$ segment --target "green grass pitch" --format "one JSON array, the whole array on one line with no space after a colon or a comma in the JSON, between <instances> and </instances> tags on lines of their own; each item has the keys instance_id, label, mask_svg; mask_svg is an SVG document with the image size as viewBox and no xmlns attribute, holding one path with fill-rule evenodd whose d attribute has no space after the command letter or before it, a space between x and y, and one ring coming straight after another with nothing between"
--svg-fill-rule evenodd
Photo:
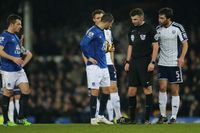
<instances>
[{"instance_id":1,"label":"green grass pitch","mask_svg":"<svg viewBox=\"0 0 200 133\"><path fill-rule=\"evenodd\" d=\"M0 133L199 133L200 131L200 124L173 124L171 125L167 124L159 125L155 124L149 125L103 125L93 126L89 124L42 124L33 124L33 125L25 127L26 126L6 127L2 127L4 126L0 125Z\"/></svg>"}]
</instances>

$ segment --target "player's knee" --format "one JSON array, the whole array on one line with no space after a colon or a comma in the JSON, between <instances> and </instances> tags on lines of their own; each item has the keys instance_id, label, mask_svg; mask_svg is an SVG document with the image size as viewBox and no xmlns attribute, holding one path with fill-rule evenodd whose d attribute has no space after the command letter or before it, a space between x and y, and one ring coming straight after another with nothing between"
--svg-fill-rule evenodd
<instances>
[{"instance_id":1,"label":"player's knee","mask_svg":"<svg viewBox=\"0 0 200 133\"><path fill-rule=\"evenodd\" d=\"M110 94L110 92L109 87L104 87L106 88L102 88L102 93L105 94Z\"/></svg>"},{"instance_id":2,"label":"player's knee","mask_svg":"<svg viewBox=\"0 0 200 133\"><path fill-rule=\"evenodd\" d=\"M171 92L172 96L178 96L179 94L179 85L175 84L174 83L171 87Z\"/></svg>"},{"instance_id":3,"label":"player's knee","mask_svg":"<svg viewBox=\"0 0 200 133\"><path fill-rule=\"evenodd\" d=\"M31 92L30 88L22 88L21 91L22 94L30 94Z\"/></svg>"},{"instance_id":4,"label":"player's knee","mask_svg":"<svg viewBox=\"0 0 200 133\"><path fill-rule=\"evenodd\" d=\"M144 93L145 95L152 94L152 87L150 86L146 88L144 88Z\"/></svg>"},{"instance_id":5,"label":"player's knee","mask_svg":"<svg viewBox=\"0 0 200 133\"><path fill-rule=\"evenodd\" d=\"M15 95L14 98L15 100L19 100L20 99L20 95Z\"/></svg>"},{"instance_id":6,"label":"player's knee","mask_svg":"<svg viewBox=\"0 0 200 133\"><path fill-rule=\"evenodd\" d=\"M110 88L109 89L110 93L118 92L117 85L115 84L111 84Z\"/></svg>"},{"instance_id":7,"label":"player's knee","mask_svg":"<svg viewBox=\"0 0 200 133\"><path fill-rule=\"evenodd\" d=\"M92 89L91 91L91 95L94 96L98 96L99 92L99 90L97 89Z\"/></svg>"},{"instance_id":8,"label":"player's knee","mask_svg":"<svg viewBox=\"0 0 200 133\"><path fill-rule=\"evenodd\" d=\"M137 88L133 87L129 87L128 91L128 95L131 96L136 96L137 90Z\"/></svg>"},{"instance_id":9,"label":"player's knee","mask_svg":"<svg viewBox=\"0 0 200 133\"><path fill-rule=\"evenodd\" d=\"M11 97L13 95L12 91L8 90L9 89L4 89L3 94L4 96Z\"/></svg>"},{"instance_id":10,"label":"player's knee","mask_svg":"<svg viewBox=\"0 0 200 133\"><path fill-rule=\"evenodd\" d=\"M166 92L167 88L167 85L163 84L160 84L160 90L159 88L160 92Z\"/></svg>"}]
</instances>

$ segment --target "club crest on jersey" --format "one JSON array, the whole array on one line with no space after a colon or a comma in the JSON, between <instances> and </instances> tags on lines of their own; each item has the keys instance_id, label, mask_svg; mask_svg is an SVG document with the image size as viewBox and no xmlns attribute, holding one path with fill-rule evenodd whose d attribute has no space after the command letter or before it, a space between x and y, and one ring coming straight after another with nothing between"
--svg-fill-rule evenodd
<instances>
[{"instance_id":1,"label":"club crest on jersey","mask_svg":"<svg viewBox=\"0 0 200 133\"><path fill-rule=\"evenodd\" d=\"M94 36L94 33L90 31L87 33L87 35L90 39L91 38Z\"/></svg>"},{"instance_id":2,"label":"club crest on jersey","mask_svg":"<svg viewBox=\"0 0 200 133\"><path fill-rule=\"evenodd\" d=\"M133 43L135 38L134 35L131 35L131 40Z\"/></svg>"},{"instance_id":3,"label":"club crest on jersey","mask_svg":"<svg viewBox=\"0 0 200 133\"><path fill-rule=\"evenodd\" d=\"M146 39L146 35L142 34L140 36L141 40L145 40Z\"/></svg>"},{"instance_id":4,"label":"club crest on jersey","mask_svg":"<svg viewBox=\"0 0 200 133\"><path fill-rule=\"evenodd\" d=\"M4 41L4 37L0 37L0 43Z\"/></svg>"},{"instance_id":5,"label":"club crest on jersey","mask_svg":"<svg viewBox=\"0 0 200 133\"><path fill-rule=\"evenodd\" d=\"M175 34L177 32L174 30L172 30L172 34Z\"/></svg>"}]
</instances>

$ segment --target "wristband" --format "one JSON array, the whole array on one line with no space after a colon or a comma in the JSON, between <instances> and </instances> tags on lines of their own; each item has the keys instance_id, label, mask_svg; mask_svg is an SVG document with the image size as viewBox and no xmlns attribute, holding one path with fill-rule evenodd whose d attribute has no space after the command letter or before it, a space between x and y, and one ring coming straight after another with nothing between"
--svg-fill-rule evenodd
<instances>
[{"instance_id":1,"label":"wristband","mask_svg":"<svg viewBox=\"0 0 200 133\"><path fill-rule=\"evenodd\" d=\"M151 63L155 65L156 62L155 61L151 61Z\"/></svg>"}]
</instances>

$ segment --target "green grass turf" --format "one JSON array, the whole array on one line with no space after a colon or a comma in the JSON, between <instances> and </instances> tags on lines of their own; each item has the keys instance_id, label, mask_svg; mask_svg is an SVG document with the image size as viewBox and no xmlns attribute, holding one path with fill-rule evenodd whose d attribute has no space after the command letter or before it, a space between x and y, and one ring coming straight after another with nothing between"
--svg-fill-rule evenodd
<instances>
[{"instance_id":1,"label":"green grass turf","mask_svg":"<svg viewBox=\"0 0 200 133\"><path fill-rule=\"evenodd\" d=\"M26 126L8 127L2 127L4 126L0 125L0 133L200 133L200 124L176 124L168 125L170 124L158 125L154 124L150 125L104 125L94 126L87 124L66 124L68 125L60 124L33 124L33 125L25 127Z\"/></svg>"}]
</instances>

